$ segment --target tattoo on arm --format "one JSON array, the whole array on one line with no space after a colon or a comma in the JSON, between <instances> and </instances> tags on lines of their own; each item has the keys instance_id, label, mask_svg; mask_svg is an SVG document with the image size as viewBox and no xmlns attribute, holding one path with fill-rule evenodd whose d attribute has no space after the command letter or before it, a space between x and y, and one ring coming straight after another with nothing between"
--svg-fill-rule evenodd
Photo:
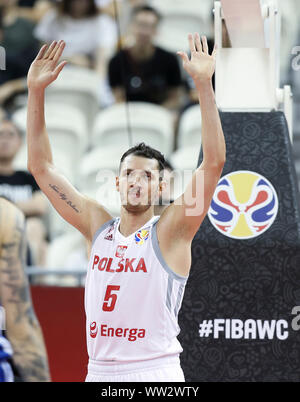
<instances>
[{"instance_id":1,"label":"tattoo on arm","mask_svg":"<svg viewBox=\"0 0 300 402\"><path fill-rule=\"evenodd\" d=\"M28 279L25 272L27 243L25 232L24 217L17 212L14 217L14 222L9 222L7 229L8 236L4 239L0 245L1 254L0 257L0 296L3 306L7 312L7 336L13 347L13 361L23 380L26 381L49 381L50 377L49 372L47 355L40 326L35 314L32 304Z\"/></svg>"},{"instance_id":2,"label":"tattoo on arm","mask_svg":"<svg viewBox=\"0 0 300 402\"><path fill-rule=\"evenodd\" d=\"M70 206L75 212L80 213L80 212L76 206L76 205L72 203L72 201L67 198L66 194L59 190L58 186L51 184L49 184L49 187L59 195L60 199L66 202L66 204Z\"/></svg>"}]
</instances>

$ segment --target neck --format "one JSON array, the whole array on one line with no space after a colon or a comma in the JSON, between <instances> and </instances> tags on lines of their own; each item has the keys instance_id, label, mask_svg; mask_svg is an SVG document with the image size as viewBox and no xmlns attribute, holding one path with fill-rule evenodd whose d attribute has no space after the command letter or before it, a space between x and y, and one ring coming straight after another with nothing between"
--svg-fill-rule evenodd
<instances>
[{"instance_id":1,"label":"neck","mask_svg":"<svg viewBox=\"0 0 300 402\"><path fill-rule=\"evenodd\" d=\"M149 58L152 57L153 54L155 50L155 48L151 43L145 46L140 46L137 44L134 45L130 50L130 52L134 59L139 60L144 60Z\"/></svg>"},{"instance_id":2,"label":"neck","mask_svg":"<svg viewBox=\"0 0 300 402\"><path fill-rule=\"evenodd\" d=\"M122 235L126 237L132 234L133 233L151 219L154 215L154 211L153 207L148 208L146 211L136 214L138 213L134 213L127 211L122 205L121 209L120 224L119 229Z\"/></svg>"},{"instance_id":3,"label":"neck","mask_svg":"<svg viewBox=\"0 0 300 402\"><path fill-rule=\"evenodd\" d=\"M0 174L5 175L9 175L14 173L15 169L13 168L12 161L5 161L0 159Z\"/></svg>"}]
</instances>

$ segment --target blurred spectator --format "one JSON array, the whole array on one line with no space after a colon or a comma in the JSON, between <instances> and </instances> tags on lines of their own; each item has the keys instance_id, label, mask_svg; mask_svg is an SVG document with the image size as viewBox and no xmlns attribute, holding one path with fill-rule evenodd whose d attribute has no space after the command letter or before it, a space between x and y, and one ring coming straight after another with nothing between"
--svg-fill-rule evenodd
<instances>
[{"instance_id":1,"label":"blurred spectator","mask_svg":"<svg viewBox=\"0 0 300 402\"><path fill-rule=\"evenodd\" d=\"M130 19L130 15L133 9L138 6L147 5L151 4L152 0L96 0L96 5L102 12L107 14L114 18L118 16L119 20L120 28L122 39L128 33L127 30ZM117 6L117 11L116 9Z\"/></svg>"},{"instance_id":2,"label":"blurred spectator","mask_svg":"<svg viewBox=\"0 0 300 402\"><path fill-rule=\"evenodd\" d=\"M6 55L6 70L1 71L0 80L0 107L9 107L9 103L17 93L23 93L27 91L26 76L31 63L36 55L38 48L38 41L33 37L34 23L18 15L17 0L5 0L1 2L0 16L1 14L0 35L0 45L5 49Z\"/></svg>"},{"instance_id":3,"label":"blurred spectator","mask_svg":"<svg viewBox=\"0 0 300 402\"><path fill-rule=\"evenodd\" d=\"M47 245L46 236L46 229L42 220L47 210L47 203L46 199L40 190L32 175L25 171L16 171L13 166L14 160L22 144L22 135L16 126L9 119L3 119L0 124L0 196L5 198L12 202L19 207L26 217L27 229L27 234L32 260L31 262L35 265L44 266L45 262Z\"/></svg>"},{"instance_id":4,"label":"blurred spectator","mask_svg":"<svg viewBox=\"0 0 300 402\"><path fill-rule=\"evenodd\" d=\"M31 298L30 288L25 270L26 266L25 253L26 240L24 215L13 205L0 197L0 303L4 309L6 318L6 329L2 337L1 315L0 319L0 382L5 381L26 382L41 382L50 381L50 377L47 352L40 324L36 316Z\"/></svg>"},{"instance_id":5,"label":"blurred spectator","mask_svg":"<svg viewBox=\"0 0 300 402\"><path fill-rule=\"evenodd\" d=\"M134 39L133 45L120 50L111 60L109 64L109 79L116 101L116 102L133 101L141 101L159 104L173 110L178 110L181 100L181 73L177 57L173 54L155 45L154 40L161 17L156 10L148 6L143 6L134 8L131 19L131 29Z\"/></svg>"},{"instance_id":6,"label":"blurred spectator","mask_svg":"<svg viewBox=\"0 0 300 402\"><path fill-rule=\"evenodd\" d=\"M37 26L35 32L36 37L41 41L49 44L54 40L58 41L62 39L66 42L66 47L64 53L64 60L68 60L72 64L94 69L104 80L107 76L107 67L108 61L115 50L117 39L117 31L115 22L108 15L100 14L94 0L63 0L58 3L56 8L50 11L45 15Z\"/></svg>"},{"instance_id":7,"label":"blurred spectator","mask_svg":"<svg viewBox=\"0 0 300 402\"><path fill-rule=\"evenodd\" d=\"M37 22L44 16L47 11L53 7L56 2L56 0L19 0L18 3L18 12L19 16L30 19L31 20L35 22Z\"/></svg>"}]
</instances>

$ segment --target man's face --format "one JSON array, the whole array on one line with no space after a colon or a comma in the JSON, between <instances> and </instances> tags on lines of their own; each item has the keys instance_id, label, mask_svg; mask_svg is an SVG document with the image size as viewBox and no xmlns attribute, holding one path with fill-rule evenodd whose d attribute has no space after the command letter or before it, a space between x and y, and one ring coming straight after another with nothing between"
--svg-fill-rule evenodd
<instances>
[{"instance_id":1,"label":"man's face","mask_svg":"<svg viewBox=\"0 0 300 402\"><path fill-rule=\"evenodd\" d=\"M116 178L116 185L117 189L120 193L121 203L124 208L129 212L136 213L142 213L149 209L155 202L163 188L164 183L159 180L159 171L157 159L150 159L132 154L127 156L121 165L119 177Z\"/></svg>"},{"instance_id":2,"label":"man's face","mask_svg":"<svg viewBox=\"0 0 300 402\"><path fill-rule=\"evenodd\" d=\"M152 43L157 31L158 21L156 15L151 12L143 11L136 14L133 20L132 25L132 31L134 35L137 45L144 46Z\"/></svg>"},{"instance_id":3,"label":"man's face","mask_svg":"<svg viewBox=\"0 0 300 402\"><path fill-rule=\"evenodd\" d=\"M82 18L87 15L89 8L90 1L86 0L73 0L71 1L70 10L71 16L74 18Z\"/></svg>"},{"instance_id":4,"label":"man's face","mask_svg":"<svg viewBox=\"0 0 300 402\"><path fill-rule=\"evenodd\" d=\"M17 130L11 122L4 121L0 123L0 160L9 162L13 160L20 148L22 142Z\"/></svg>"}]
</instances>

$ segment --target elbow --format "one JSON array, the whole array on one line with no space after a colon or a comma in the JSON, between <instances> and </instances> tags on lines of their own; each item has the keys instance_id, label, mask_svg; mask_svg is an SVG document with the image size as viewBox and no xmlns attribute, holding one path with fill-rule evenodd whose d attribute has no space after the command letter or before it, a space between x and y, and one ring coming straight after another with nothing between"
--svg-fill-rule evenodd
<instances>
[{"instance_id":1,"label":"elbow","mask_svg":"<svg viewBox=\"0 0 300 402\"><path fill-rule=\"evenodd\" d=\"M28 163L27 166L27 168L30 174L35 178L39 175L40 171L40 169L39 169L35 166L31 164Z\"/></svg>"},{"instance_id":2,"label":"elbow","mask_svg":"<svg viewBox=\"0 0 300 402\"><path fill-rule=\"evenodd\" d=\"M36 178L39 176L43 175L46 171L47 169L47 165L38 165L33 163L28 162L27 167L28 171Z\"/></svg>"},{"instance_id":3,"label":"elbow","mask_svg":"<svg viewBox=\"0 0 300 402\"><path fill-rule=\"evenodd\" d=\"M224 155L221 159L220 157L219 164L221 169L223 169L226 162L226 157L224 153Z\"/></svg>"},{"instance_id":4,"label":"elbow","mask_svg":"<svg viewBox=\"0 0 300 402\"><path fill-rule=\"evenodd\" d=\"M222 171L226 162L226 158L224 154L224 157L216 158L217 159L205 160L203 162L203 166L205 166L207 168Z\"/></svg>"}]
</instances>

